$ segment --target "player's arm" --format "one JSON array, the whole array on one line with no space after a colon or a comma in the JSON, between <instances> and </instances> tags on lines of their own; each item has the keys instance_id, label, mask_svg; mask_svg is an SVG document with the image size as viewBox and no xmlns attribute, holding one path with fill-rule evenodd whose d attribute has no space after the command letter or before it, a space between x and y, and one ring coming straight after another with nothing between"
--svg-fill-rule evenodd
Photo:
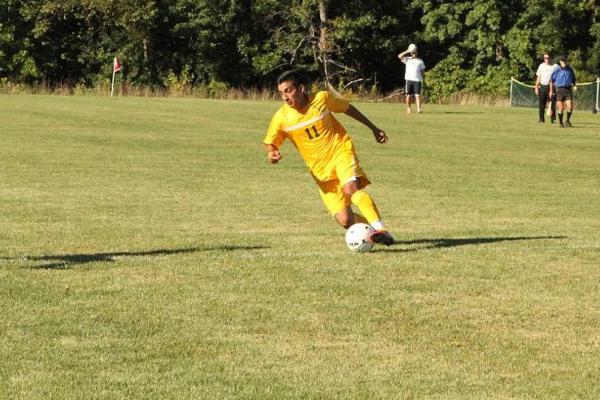
<instances>
[{"instance_id":1,"label":"player's arm","mask_svg":"<svg viewBox=\"0 0 600 400\"><path fill-rule=\"evenodd\" d=\"M536 95L540 95L539 94L540 78L540 77L541 76L537 75L535 84L534 91Z\"/></svg>"},{"instance_id":2,"label":"player's arm","mask_svg":"<svg viewBox=\"0 0 600 400\"><path fill-rule=\"evenodd\" d=\"M278 163L282 158L279 148L281 147L286 137L285 133L281 129L281 108L273 117L270 122L268 130L266 136L263 141L263 143L265 146L268 161L273 164Z\"/></svg>"},{"instance_id":3,"label":"player's arm","mask_svg":"<svg viewBox=\"0 0 600 400\"><path fill-rule=\"evenodd\" d=\"M368 127L372 132L376 140L380 143L387 143L388 138L385 132L373 124L368 118L352 105L350 104L345 114L349 116Z\"/></svg>"},{"instance_id":4,"label":"player's arm","mask_svg":"<svg viewBox=\"0 0 600 400\"><path fill-rule=\"evenodd\" d=\"M555 83L557 74L557 70L555 70L551 75L551 77L549 85L549 97L552 98L552 96L555 90Z\"/></svg>"},{"instance_id":5,"label":"player's arm","mask_svg":"<svg viewBox=\"0 0 600 400\"><path fill-rule=\"evenodd\" d=\"M279 150L275 145L271 144L266 144L268 145L265 145L267 153L267 158L270 163L274 164L279 162L282 158L281 154Z\"/></svg>"},{"instance_id":6,"label":"player's arm","mask_svg":"<svg viewBox=\"0 0 600 400\"><path fill-rule=\"evenodd\" d=\"M407 55L411 53L410 50L405 50L405 51L399 54L398 53L398 58L401 60Z\"/></svg>"}]
</instances>

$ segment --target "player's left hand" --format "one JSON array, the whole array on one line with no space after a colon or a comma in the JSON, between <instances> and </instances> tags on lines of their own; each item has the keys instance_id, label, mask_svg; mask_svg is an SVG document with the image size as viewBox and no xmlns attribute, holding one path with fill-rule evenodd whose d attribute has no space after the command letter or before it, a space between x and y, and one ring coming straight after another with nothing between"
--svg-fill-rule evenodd
<instances>
[{"instance_id":1,"label":"player's left hand","mask_svg":"<svg viewBox=\"0 0 600 400\"><path fill-rule=\"evenodd\" d=\"M372 131L375 138L378 143L386 143L388 142L388 138L385 132L378 129Z\"/></svg>"},{"instance_id":2,"label":"player's left hand","mask_svg":"<svg viewBox=\"0 0 600 400\"><path fill-rule=\"evenodd\" d=\"M572 89L573 91L577 91L577 86L575 85L573 85Z\"/></svg>"}]
</instances>

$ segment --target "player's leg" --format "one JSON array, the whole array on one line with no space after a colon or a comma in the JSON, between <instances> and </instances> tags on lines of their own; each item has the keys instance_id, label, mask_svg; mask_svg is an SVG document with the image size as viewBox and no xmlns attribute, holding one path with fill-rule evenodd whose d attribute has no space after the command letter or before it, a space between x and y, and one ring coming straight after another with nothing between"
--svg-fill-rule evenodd
<instances>
[{"instance_id":1,"label":"player's leg","mask_svg":"<svg viewBox=\"0 0 600 400\"><path fill-rule=\"evenodd\" d=\"M567 114L565 125L565 126L570 127L572 126L570 121L573 109L573 102L572 97L568 97L565 101L566 108Z\"/></svg>"},{"instance_id":2,"label":"player's leg","mask_svg":"<svg viewBox=\"0 0 600 400\"><path fill-rule=\"evenodd\" d=\"M355 223L354 220L354 216L350 206L347 206L334 213L333 215L336 221L345 229L347 229Z\"/></svg>"},{"instance_id":3,"label":"player's leg","mask_svg":"<svg viewBox=\"0 0 600 400\"><path fill-rule=\"evenodd\" d=\"M338 188L347 205L353 204L373 227L376 229L382 228L377 224L382 224L378 209L370 196L363 190L370 182L364 172L360 167L359 161L355 153L353 145L351 141L347 141L342 149L337 153L332 161L333 168L340 184Z\"/></svg>"},{"instance_id":4,"label":"player's leg","mask_svg":"<svg viewBox=\"0 0 600 400\"><path fill-rule=\"evenodd\" d=\"M563 118L563 106L564 108L563 100L563 96L561 92L561 88L557 88L557 113L559 120L559 125L560 127L564 127Z\"/></svg>"},{"instance_id":5,"label":"player's leg","mask_svg":"<svg viewBox=\"0 0 600 400\"><path fill-rule=\"evenodd\" d=\"M338 180L330 180L332 181L318 182L320 196L328 210L334 218L343 228L347 229L352 225L359 222L368 223L368 222L362 215L354 213L351 206L351 202L345 198Z\"/></svg>"},{"instance_id":6,"label":"player's leg","mask_svg":"<svg viewBox=\"0 0 600 400\"><path fill-rule=\"evenodd\" d=\"M356 206L365 217L368 222L375 230L375 231L371 238L376 243L381 243L389 246L395 243L394 239L388 231L383 222L378 209L372 197L363 189L368 183L368 179L365 177L357 177L356 180L349 181L344 184L342 189L345 197L350 198L351 203Z\"/></svg>"},{"instance_id":7,"label":"player's leg","mask_svg":"<svg viewBox=\"0 0 600 400\"><path fill-rule=\"evenodd\" d=\"M322 199L339 224L347 228L360 219L352 211L352 205L356 206L368 223L377 231L371 236L374 242L389 245L394 244L394 239L386 230L377 208L373 200L367 192L363 190L370 182L360 167L352 142L348 139L331 160L331 167L338 179L325 182L318 182Z\"/></svg>"},{"instance_id":8,"label":"player's leg","mask_svg":"<svg viewBox=\"0 0 600 400\"><path fill-rule=\"evenodd\" d=\"M417 111L418 113L422 113L421 101L421 97L420 94L415 94L415 102L417 107Z\"/></svg>"},{"instance_id":9,"label":"player's leg","mask_svg":"<svg viewBox=\"0 0 600 400\"><path fill-rule=\"evenodd\" d=\"M545 121L545 117L544 117L546 109L547 99L547 89L543 86L542 85L539 89L538 100L538 113L539 117L538 121L539 123L543 123Z\"/></svg>"},{"instance_id":10,"label":"player's leg","mask_svg":"<svg viewBox=\"0 0 600 400\"><path fill-rule=\"evenodd\" d=\"M551 110L551 123L554 123L556 120L556 113L557 115L556 108L556 96L555 91L550 98L550 100L551 106L550 104Z\"/></svg>"},{"instance_id":11,"label":"player's leg","mask_svg":"<svg viewBox=\"0 0 600 400\"><path fill-rule=\"evenodd\" d=\"M563 102L559 100L557 100L557 113L559 121L559 125L560 127L564 127L563 118Z\"/></svg>"},{"instance_id":12,"label":"player's leg","mask_svg":"<svg viewBox=\"0 0 600 400\"><path fill-rule=\"evenodd\" d=\"M417 108L417 112L420 113L422 112L421 97L421 92L422 86L420 81L416 81L414 84L415 88L415 100Z\"/></svg>"},{"instance_id":13,"label":"player's leg","mask_svg":"<svg viewBox=\"0 0 600 400\"><path fill-rule=\"evenodd\" d=\"M351 206L346 206L333 214L336 221L345 229L347 229L354 224L359 223L363 223L368 224L367 219L361 215L354 212Z\"/></svg>"},{"instance_id":14,"label":"player's leg","mask_svg":"<svg viewBox=\"0 0 600 400\"><path fill-rule=\"evenodd\" d=\"M351 142L348 142L346 150L336 156L335 170L339 180L342 184L341 191L345 199L357 208L375 230L375 232L372 236L373 242L389 245L395 243L394 239L386 229L374 200L364 189L370 182L360 166Z\"/></svg>"},{"instance_id":15,"label":"player's leg","mask_svg":"<svg viewBox=\"0 0 600 400\"><path fill-rule=\"evenodd\" d=\"M345 197L349 199L352 204L356 206L361 213L372 226L376 229L381 229L383 226L379 211L372 198L366 191L359 189L359 185L358 180L361 178L354 178L356 179L346 182L341 189Z\"/></svg>"},{"instance_id":16,"label":"player's leg","mask_svg":"<svg viewBox=\"0 0 600 400\"><path fill-rule=\"evenodd\" d=\"M413 82L414 81L407 80L406 83L406 95L407 113L411 113L412 112L411 103L416 102L415 93Z\"/></svg>"}]
</instances>

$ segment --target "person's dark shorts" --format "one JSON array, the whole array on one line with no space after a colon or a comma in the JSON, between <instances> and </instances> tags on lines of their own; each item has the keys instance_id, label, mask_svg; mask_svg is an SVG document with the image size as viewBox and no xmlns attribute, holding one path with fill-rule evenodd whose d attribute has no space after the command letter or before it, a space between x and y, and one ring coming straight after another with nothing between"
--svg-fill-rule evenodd
<instances>
[{"instance_id":1,"label":"person's dark shorts","mask_svg":"<svg viewBox=\"0 0 600 400\"><path fill-rule=\"evenodd\" d=\"M419 81L415 81L407 80L406 83L406 93L409 95L420 95L421 93L421 89L422 83Z\"/></svg>"},{"instance_id":2,"label":"person's dark shorts","mask_svg":"<svg viewBox=\"0 0 600 400\"><path fill-rule=\"evenodd\" d=\"M571 100L573 99L572 87L557 87L556 90L557 101L564 102L562 101Z\"/></svg>"}]
</instances>

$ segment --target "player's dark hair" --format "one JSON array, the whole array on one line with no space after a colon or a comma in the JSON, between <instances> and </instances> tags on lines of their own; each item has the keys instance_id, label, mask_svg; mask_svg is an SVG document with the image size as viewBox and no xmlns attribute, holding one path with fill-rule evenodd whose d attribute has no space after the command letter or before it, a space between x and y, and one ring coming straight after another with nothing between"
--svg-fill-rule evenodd
<instances>
[{"instance_id":1,"label":"player's dark hair","mask_svg":"<svg viewBox=\"0 0 600 400\"><path fill-rule=\"evenodd\" d=\"M296 87L302 85L306 86L307 80L303 73L297 70L290 70L282 73L277 79L277 83L278 85L284 82L288 82L289 81L293 82Z\"/></svg>"}]
</instances>

